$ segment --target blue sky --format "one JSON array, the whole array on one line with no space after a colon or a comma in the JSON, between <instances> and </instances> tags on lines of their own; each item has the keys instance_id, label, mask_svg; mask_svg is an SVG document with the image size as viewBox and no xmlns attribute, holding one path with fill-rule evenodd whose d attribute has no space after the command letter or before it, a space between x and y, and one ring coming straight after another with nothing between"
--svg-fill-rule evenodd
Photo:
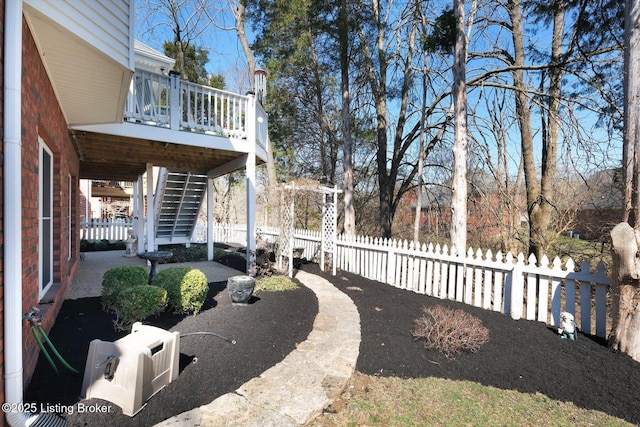
<instances>
[{"instance_id":1,"label":"blue sky","mask_svg":"<svg viewBox=\"0 0 640 427\"><path fill-rule=\"evenodd\" d=\"M209 25L198 39L202 47L208 51L209 62L206 69L209 74L221 74L225 76L225 81L229 90L241 92L247 89L242 86L247 84L241 80L246 79L247 68L246 60L241 46L234 29L226 30L218 28L213 25ZM162 44L173 38L170 27L164 23L167 19L157 12L154 16L145 16L144 2L140 1L136 6L136 38L151 47L162 52ZM216 16L220 26L233 29L234 19L230 10L224 9ZM252 41L253 35L249 28L247 28L248 38ZM153 26L153 31L149 29Z\"/></svg>"}]
</instances>

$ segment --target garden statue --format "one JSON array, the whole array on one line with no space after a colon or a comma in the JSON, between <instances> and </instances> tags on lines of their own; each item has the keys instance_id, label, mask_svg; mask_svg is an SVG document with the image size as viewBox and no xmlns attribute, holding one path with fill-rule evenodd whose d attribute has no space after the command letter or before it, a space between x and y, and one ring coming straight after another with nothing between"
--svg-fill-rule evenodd
<instances>
[{"instance_id":1,"label":"garden statue","mask_svg":"<svg viewBox=\"0 0 640 427\"><path fill-rule=\"evenodd\" d=\"M558 334L560 334L563 339L567 339L574 340L577 338L577 329L574 317L571 313L567 312L562 312L560 315L560 325L558 329Z\"/></svg>"},{"instance_id":2,"label":"garden statue","mask_svg":"<svg viewBox=\"0 0 640 427\"><path fill-rule=\"evenodd\" d=\"M135 243L137 242L137 239L132 228L127 231L128 235L128 237L124 242L126 247L125 252L125 257L134 257L137 255L137 251L135 247Z\"/></svg>"}]
</instances>

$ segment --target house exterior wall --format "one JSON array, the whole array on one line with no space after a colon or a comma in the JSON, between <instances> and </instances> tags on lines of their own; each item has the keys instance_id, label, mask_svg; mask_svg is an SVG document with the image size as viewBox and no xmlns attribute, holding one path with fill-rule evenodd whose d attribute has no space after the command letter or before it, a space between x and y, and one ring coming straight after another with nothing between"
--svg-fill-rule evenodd
<instances>
[{"instance_id":1,"label":"house exterior wall","mask_svg":"<svg viewBox=\"0 0 640 427\"><path fill-rule=\"evenodd\" d=\"M44 15L50 18L78 36L82 40L106 54L125 67L133 69L134 65L133 58L133 40L131 34L133 11L133 0L58 0L54 1L48 0L25 0L25 3Z\"/></svg>"},{"instance_id":2,"label":"house exterior wall","mask_svg":"<svg viewBox=\"0 0 640 427\"><path fill-rule=\"evenodd\" d=\"M78 184L79 160L70 137L65 120L29 29L23 19L22 72L22 220L22 288L23 312L27 313L34 307L38 307L44 319L43 328L48 332L52 326L77 269L79 256L78 244L69 242L79 242L78 211ZM39 198L39 142L41 138L53 153L53 194L53 285L48 293L41 299L39 293L39 230L38 226ZM23 324L23 379L26 387L34 371L39 352L39 348L26 321ZM4 283L0 281L0 296L4 313ZM4 379L0 378L0 397L4 402ZM2 344L0 355L2 370L4 375L4 345ZM0 328L0 343L4 343L3 328ZM4 0L0 0L0 13L4 12ZM0 191L4 186L4 172L1 179ZM4 55L0 55L0 64L4 59ZM4 30L4 18L3 23L0 30ZM4 217L0 223L4 227Z\"/></svg>"},{"instance_id":3,"label":"house exterior wall","mask_svg":"<svg viewBox=\"0 0 640 427\"><path fill-rule=\"evenodd\" d=\"M623 209L611 209L603 208L601 209L582 209L577 211L573 223L573 229L574 233L579 234L580 238L589 240L602 242L610 240L610 231L620 222L623 217Z\"/></svg>"}]
</instances>

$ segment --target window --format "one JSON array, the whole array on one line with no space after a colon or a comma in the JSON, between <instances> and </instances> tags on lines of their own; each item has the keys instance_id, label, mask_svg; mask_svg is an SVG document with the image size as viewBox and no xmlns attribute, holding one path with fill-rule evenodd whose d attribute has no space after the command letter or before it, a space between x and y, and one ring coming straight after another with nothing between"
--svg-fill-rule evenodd
<instances>
[{"instance_id":1,"label":"window","mask_svg":"<svg viewBox=\"0 0 640 427\"><path fill-rule=\"evenodd\" d=\"M39 196L39 270L40 274L39 289L39 297L42 298L53 282L53 157L51 152L42 139L40 139Z\"/></svg>"}]
</instances>

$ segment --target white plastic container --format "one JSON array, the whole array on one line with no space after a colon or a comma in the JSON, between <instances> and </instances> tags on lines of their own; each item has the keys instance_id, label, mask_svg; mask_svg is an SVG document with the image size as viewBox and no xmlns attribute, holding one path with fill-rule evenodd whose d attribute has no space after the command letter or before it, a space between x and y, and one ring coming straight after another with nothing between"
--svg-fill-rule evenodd
<instances>
[{"instance_id":1,"label":"white plastic container","mask_svg":"<svg viewBox=\"0 0 640 427\"><path fill-rule=\"evenodd\" d=\"M133 416L139 412L153 395L178 377L179 369L179 332L171 332L155 327L135 322L130 334L114 342L103 341L98 339L91 341L85 368L81 396L86 399L95 398L103 399L120 406L124 415Z\"/></svg>"}]
</instances>

